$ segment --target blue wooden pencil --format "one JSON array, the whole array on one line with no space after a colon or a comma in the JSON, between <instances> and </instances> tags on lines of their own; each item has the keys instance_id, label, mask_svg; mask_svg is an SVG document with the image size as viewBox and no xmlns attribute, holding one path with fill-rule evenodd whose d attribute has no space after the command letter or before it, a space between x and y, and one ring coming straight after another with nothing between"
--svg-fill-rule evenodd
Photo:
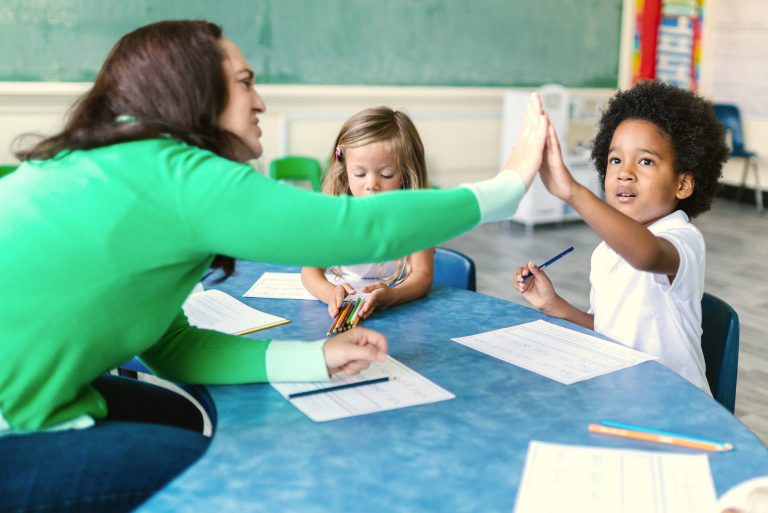
<instances>
[{"instance_id":1,"label":"blue wooden pencil","mask_svg":"<svg viewBox=\"0 0 768 513\"><path fill-rule=\"evenodd\" d=\"M573 245L562 252L546 261L546 262L539 267L540 270L546 267L555 262L569 253L574 250ZM530 277L532 276L532 272L523 277L522 281L526 281Z\"/></svg>"},{"instance_id":2,"label":"blue wooden pencil","mask_svg":"<svg viewBox=\"0 0 768 513\"><path fill-rule=\"evenodd\" d=\"M356 382L346 383L339 385L314 389L293 393L286 396L290 399L335 391L380 383L389 381L391 379L387 376L381 377Z\"/></svg>"}]
</instances>

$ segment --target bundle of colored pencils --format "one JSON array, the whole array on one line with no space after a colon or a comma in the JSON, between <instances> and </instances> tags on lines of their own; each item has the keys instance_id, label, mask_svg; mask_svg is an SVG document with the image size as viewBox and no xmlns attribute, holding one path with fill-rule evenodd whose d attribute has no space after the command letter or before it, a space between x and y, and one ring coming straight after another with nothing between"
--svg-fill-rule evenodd
<instances>
[{"instance_id":1,"label":"bundle of colored pencils","mask_svg":"<svg viewBox=\"0 0 768 513\"><path fill-rule=\"evenodd\" d=\"M358 298L354 301L348 300L344 301L339 312L335 318L327 333L327 337L342 332L357 326L360 321L359 313L365 301L365 298Z\"/></svg>"}]
</instances>

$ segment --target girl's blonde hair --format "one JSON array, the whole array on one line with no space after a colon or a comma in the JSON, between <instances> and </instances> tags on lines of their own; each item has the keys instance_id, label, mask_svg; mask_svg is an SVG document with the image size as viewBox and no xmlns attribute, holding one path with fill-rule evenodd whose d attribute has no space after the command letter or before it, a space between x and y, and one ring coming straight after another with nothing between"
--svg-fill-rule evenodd
<instances>
[{"instance_id":1,"label":"girl's blonde hair","mask_svg":"<svg viewBox=\"0 0 768 513\"><path fill-rule=\"evenodd\" d=\"M428 187L427 171L423 143L411 119L405 113L383 106L362 110L347 120L342 127L333 145L330 157L331 164L323 178L323 193L335 195L347 195L351 194L344 157L347 149L354 148L376 143L382 143L388 148L402 172L402 189L420 189ZM391 285L399 284L410 272L410 255L397 260L394 274L381 280ZM341 276L341 268L333 267L329 269L337 276Z\"/></svg>"},{"instance_id":2,"label":"girl's blonde hair","mask_svg":"<svg viewBox=\"0 0 768 513\"><path fill-rule=\"evenodd\" d=\"M354 148L382 142L390 151L402 172L402 189L419 189L428 187L427 171L422 141L411 119L405 113L383 106L363 110L354 115L345 122L335 140L330 157L330 166L323 179L323 192L334 195L350 194L349 184L344 157L347 149Z\"/></svg>"}]
</instances>

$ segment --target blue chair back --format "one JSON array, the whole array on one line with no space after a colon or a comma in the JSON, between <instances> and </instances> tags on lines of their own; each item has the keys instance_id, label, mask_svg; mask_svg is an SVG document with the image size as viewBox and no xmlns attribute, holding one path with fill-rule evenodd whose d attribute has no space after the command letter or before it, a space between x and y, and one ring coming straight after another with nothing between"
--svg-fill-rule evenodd
<instances>
[{"instance_id":1,"label":"blue chair back","mask_svg":"<svg viewBox=\"0 0 768 513\"><path fill-rule=\"evenodd\" d=\"M702 300L702 327L703 331L701 341L706 367L706 376L714 398L722 405L733 413L735 406L739 345L739 319L735 310L722 300L708 293L704 293Z\"/></svg>"},{"instance_id":2,"label":"blue chair back","mask_svg":"<svg viewBox=\"0 0 768 513\"><path fill-rule=\"evenodd\" d=\"M319 162L315 158L300 156L287 156L270 161L269 172L270 177L279 180L304 180L310 182L313 191L321 191L321 180L322 170Z\"/></svg>"},{"instance_id":3,"label":"blue chair back","mask_svg":"<svg viewBox=\"0 0 768 513\"><path fill-rule=\"evenodd\" d=\"M476 272L475 265L472 259L458 251L446 248L437 247L434 259L434 278L433 283L436 285L445 285L472 291L476 291Z\"/></svg>"},{"instance_id":4,"label":"blue chair back","mask_svg":"<svg viewBox=\"0 0 768 513\"><path fill-rule=\"evenodd\" d=\"M723 124L725 128L731 135L731 156L747 158L754 156L754 153L746 150L745 145L741 118L739 108L731 104L714 104L713 107L715 114L719 121Z\"/></svg>"}]
</instances>

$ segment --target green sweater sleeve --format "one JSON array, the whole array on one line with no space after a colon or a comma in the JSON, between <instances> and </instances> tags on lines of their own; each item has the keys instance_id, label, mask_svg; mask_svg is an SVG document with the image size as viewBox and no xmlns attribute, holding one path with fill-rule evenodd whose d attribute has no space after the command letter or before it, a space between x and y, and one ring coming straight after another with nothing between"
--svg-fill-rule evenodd
<instances>
[{"instance_id":1,"label":"green sweater sleeve","mask_svg":"<svg viewBox=\"0 0 768 513\"><path fill-rule=\"evenodd\" d=\"M180 311L164 335L150 348L140 355L141 359L154 373L169 380L188 383L211 384L227 384L268 381L265 365L265 354L269 345L269 340L256 340L190 326L184 312Z\"/></svg>"},{"instance_id":2,"label":"green sweater sleeve","mask_svg":"<svg viewBox=\"0 0 768 513\"><path fill-rule=\"evenodd\" d=\"M324 339L312 342L256 340L198 328L189 325L186 315L181 311L163 336L156 344L141 355L141 359L155 374L169 380L186 383L211 384L231 384L257 382L302 381L323 381L329 378L323 355Z\"/></svg>"},{"instance_id":3,"label":"green sweater sleeve","mask_svg":"<svg viewBox=\"0 0 768 513\"><path fill-rule=\"evenodd\" d=\"M177 204L190 232L198 242L197 247L209 252L228 255L237 258L272 263L325 267L335 265L390 260L446 241L476 226L481 221L481 211L475 194L467 188L389 192L363 198L318 194L278 182L260 175L247 165L239 164L199 151L181 151L173 168L178 169Z\"/></svg>"},{"instance_id":4,"label":"green sweater sleeve","mask_svg":"<svg viewBox=\"0 0 768 513\"><path fill-rule=\"evenodd\" d=\"M292 265L326 266L393 259L445 241L485 221L496 220L512 214L525 189L520 178L504 176L455 189L393 192L362 198L317 194L280 183L260 175L249 166L229 161L204 151L179 144L168 144L164 150L179 214L192 238L190 246L206 253L218 253L249 260ZM182 312L160 340L141 357L158 374L175 381L214 384L251 382L328 379L320 341L309 343L249 339L191 327Z\"/></svg>"}]
</instances>

